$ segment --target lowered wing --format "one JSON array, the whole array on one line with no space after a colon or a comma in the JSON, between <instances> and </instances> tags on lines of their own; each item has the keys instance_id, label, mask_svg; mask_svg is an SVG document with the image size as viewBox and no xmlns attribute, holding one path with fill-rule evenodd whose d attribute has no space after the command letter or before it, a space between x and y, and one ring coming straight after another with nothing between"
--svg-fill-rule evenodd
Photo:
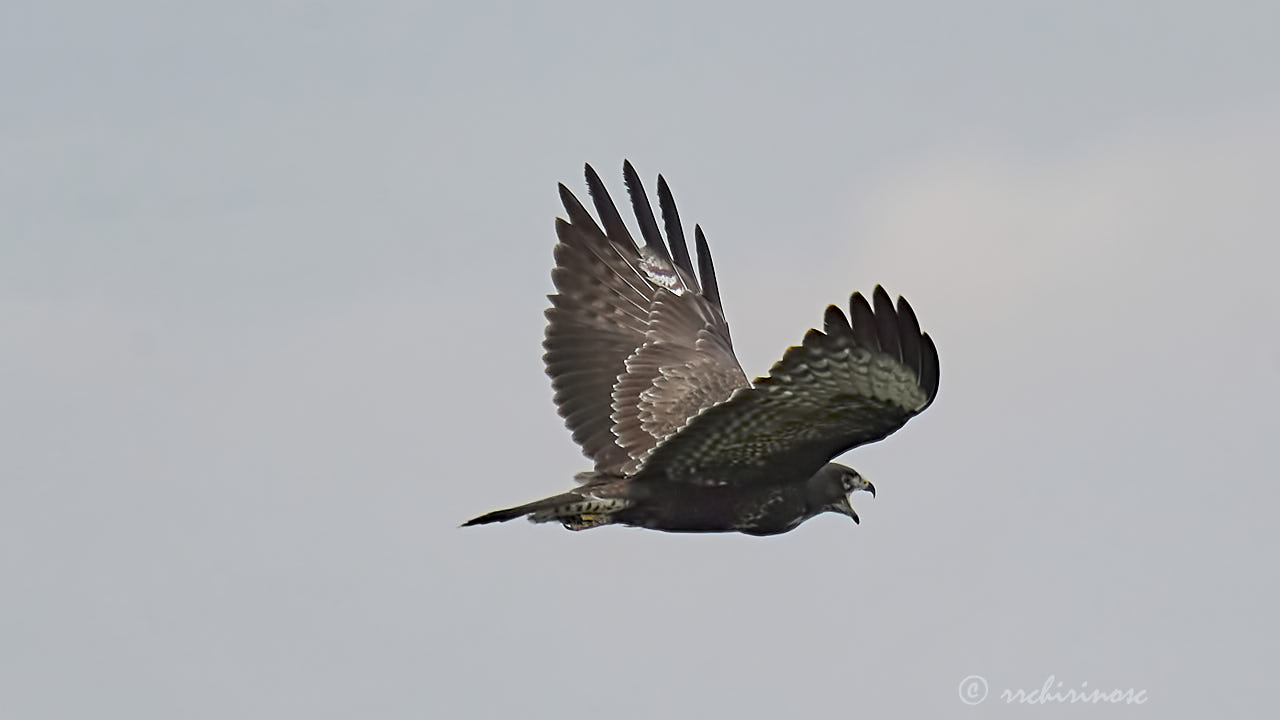
<instances>
[{"instance_id":1,"label":"lowered wing","mask_svg":"<svg viewBox=\"0 0 1280 720\"><path fill-rule=\"evenodd\" d=\"M834 304L826 310L823 331L809 330L800 346L791 346L766 377L758 378L752 387L737 390L729 400L703 411L646 457L640 475L646 479L713 485L766 482L781 476L816 471L832 458L852 448L885 438L931 404L937 392L939 376L938 353L929 335L921 333L915 314L905 299L899 298L896 308L885 291L877 285L871 305L860 293L852 294L848 316Z\"/></svg>"}]
</instances>

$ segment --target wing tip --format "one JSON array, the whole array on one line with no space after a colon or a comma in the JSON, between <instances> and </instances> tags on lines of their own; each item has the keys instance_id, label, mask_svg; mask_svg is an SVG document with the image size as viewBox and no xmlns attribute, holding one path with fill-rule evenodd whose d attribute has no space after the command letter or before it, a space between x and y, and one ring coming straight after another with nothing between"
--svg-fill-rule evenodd
<instances>
[{"instance_id":1,"label":"wing tip","mask_svg":"<svg viewBox=\"0 0 1280 720\"><path fill-rule=\"evenodd\" d=\"M882 285L877 284L874 289L872 299L875 318L876 331L881 351L898 362L902 362L901 344L899 334L899 323L893 303L889 295Z\"/></svg>"},{"instance_id":2,"label":"wing tip","mask_svg":"<svg viewBox=\"0 0 1280 720\"><path fill-rule=\"evenodd\" d=\"M698 264L698 271L703 297L714 306L723 314L723 308L718 286L718 282L715 272L714 264L707 240L700 224L695 224L694 229L695 242Z\"/></svg>"},{"instance_id":3,"label":"wing tip","mask_svg":"<svg viewBox=\"0 0 1280 720\"><path fill-rule=\"evenodd\" d=\"M853 331L848 319L844 312L836 304L829 304L825 311L824 316L823 329L830 336L851 340L853 339Z\"/></svg>"},{"instance_id":4,"label":"wing tip","mask_svg":"<svg viewBox=\"0 0 1280 720\"><path fill-rule=\"evenodd\" d=\"M880 345L874 312L871 306L861 292L856 291L850 296L849 319L856 343L874 351L880 351Z\"/></svg>"},{"instance_id":5,"label":"wing tip","mask_svg":"<svg viewBox=\"0 0 1280 720\"><path fill-rule=\"evenodd\" d=\"M920 381L928 399L925 407L932 403L936 397L939 385L940 375L940 362L936 346L929 334L926 332L921 334L922 353Z\"/></svg>"},{"instance_id":6,"label":"wing tip","mask_svg":"<svg viewBox=\"0 0 1280 720\"><path fill-rule=\"evenodd\" d=\"M928 333L922 332L915 311L905 297L899 295L895 304L881 285L876 285L870 301L860 292L851 293L849 307L849 320L855 342L869 349L887 354L914 372L927 399L921 411L930 404L937 395L940 374L937 348ZM828 324L836 320L828 309Z\"/></svg>"}]
</instances>

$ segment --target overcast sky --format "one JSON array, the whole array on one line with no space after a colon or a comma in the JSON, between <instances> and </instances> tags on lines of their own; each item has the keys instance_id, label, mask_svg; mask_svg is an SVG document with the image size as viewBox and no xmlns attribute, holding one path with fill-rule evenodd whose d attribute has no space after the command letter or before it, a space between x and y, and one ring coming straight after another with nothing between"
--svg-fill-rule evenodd
<instances>
[{"instance_id":1,"label":"overcast sky","mask_svg":"<svg viewBox=\"0 0 1280 720\"><path fill-rule=\"evenodd\" d=\"M350 3L298 1L214 4L5 2L0 8L0 709L4 718L917 717L1261 717L1274 708L1280 577L1275 526L1280 233L1280 7L1273 3L857 3L693 6L685 3ZM821 319L824 306L880 284L909 298L942 355L938 402L890 439L842 458L875 481L880 496L855 498L862 525L828 514L780 537L683 536L612 527L581 533L524 523L457 529L468 516L563 490L586 464L555 414L540 355L559 181L580 192L585 160L620 194L624 156L650 184L663 172L686 220L706 228L741 363L754 377ZM1144 691L1145 705L1023 707L998 695L1044 687ZM962 702L960 683L976 674L990 691L975 710Z\"/></svg>"}]
</instances>

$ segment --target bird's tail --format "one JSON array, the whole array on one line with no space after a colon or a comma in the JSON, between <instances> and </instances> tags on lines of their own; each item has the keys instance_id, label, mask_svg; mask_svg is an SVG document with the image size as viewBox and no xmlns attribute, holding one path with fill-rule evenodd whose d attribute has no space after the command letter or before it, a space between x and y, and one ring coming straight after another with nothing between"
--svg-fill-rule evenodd
<instances>
[{"instance_id":1,"label":"bird's tail","mask_svg":"<svg viewBox=\"0 0 1280 720\"><path fill-rule=\"evenodd\" d=\"M620 498L602 498L586 494L582 491L574 490L519 506L493 511L467 521L461 527L509 521L526 515L534 523L558 521L571 529L584 529L612 522L611 514L631 504Z\"/></svg>"},{"instance_id":2,"label":"bird's tail","mask_svg":"<svg viewBox=\"0 0 1280 720\"><path fill-rule=\"evenodd\" d=\"M544 522L555 519L554 512L557 508L568 506L583 499L574 492L569 492L514 507L492 511L463 523L462 527L508 521L528 515L536 515L532 520L536 522Z\"/></svg>"}]
</instances>

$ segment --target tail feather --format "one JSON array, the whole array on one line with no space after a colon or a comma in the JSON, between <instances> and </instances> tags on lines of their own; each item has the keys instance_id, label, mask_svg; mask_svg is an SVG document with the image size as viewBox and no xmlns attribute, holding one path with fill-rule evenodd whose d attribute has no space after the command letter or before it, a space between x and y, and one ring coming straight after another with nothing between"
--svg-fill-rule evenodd
<instances>
[{"instance_id":1,"label":"tail feather","mask_svg":"<svg viewBox=\"0 0 1280 720\"><path fill-rule=\"evenodd\" d=\"M552 510L564 505L580 501L581 497L574 493L566 493L514 507L493 511L464 522L460 527L465 527L500 522L505 522L538 512Z\"/></svg>"},{"instance_id":2,"label":"tail feather","mask_svg":"<svg viewBox=\"0 0 1280 720\"><path fill-rule=\"evenodd\" d=\"M465 527L492 523L497 522L505 522L525 515L528 511L521 508L508 508L487 513L464 522L460 527Z\"/></svg>"},{"instance_id":3,"label":"tail feather","mask_svg":"<svg viewBox=\"0 0 1280 720\"><path fill-rule=\"evenodd\" d=\"M613 523L613 513L631 506L631 501L621 497L601 497L584 489L578 489L515 507L497 510L464 522L462 527L508 521L525 516L535 523L558 521L573 531Z\"/></svg>"}]
</instances>

